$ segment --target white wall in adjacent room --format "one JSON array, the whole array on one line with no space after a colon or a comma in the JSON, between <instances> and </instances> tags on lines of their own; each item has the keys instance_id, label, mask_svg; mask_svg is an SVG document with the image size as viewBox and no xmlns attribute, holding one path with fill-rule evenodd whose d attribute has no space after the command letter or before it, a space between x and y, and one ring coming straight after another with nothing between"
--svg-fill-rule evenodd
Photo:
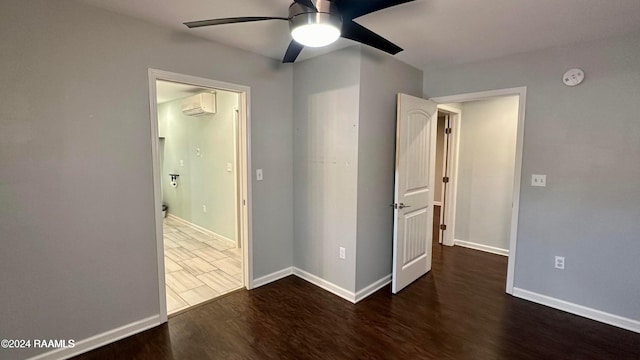
<instances>
[{"instance_id":1,"label":"white wall in adjacent room","mask_svg":"<svg viewBox=\"0 0 640 360\"><path fill-rule=\"evenodd\" d=\"M181 108L183 99L178 99L158 105L158 120L163 130L164 139L162 172L161 176L163 197L163 202L169 206L169 213L209 230L230 240L236 240L237 213L236 208L235 178L236 174L235 157L235 110L238 106L238 94L221 90L216 91L217 113L198 116L183 115ZM178 174L178 186L172 188L170 174ZM230 163L231 171L226 168Z\"/></svg>"},{"instance_id":2,"label":"white wall in adjacent room","mask_svg":"<svg viewBox=\"0 0 640 360\"><path fill-rule=\"evenodd\" d=\"M508 250L510 237L516 146L516 135L518 119L519 96L509 96L463 103L460 130L455 229L454 234L455 239L482 245Z\"/></svg>"}]
</instances>

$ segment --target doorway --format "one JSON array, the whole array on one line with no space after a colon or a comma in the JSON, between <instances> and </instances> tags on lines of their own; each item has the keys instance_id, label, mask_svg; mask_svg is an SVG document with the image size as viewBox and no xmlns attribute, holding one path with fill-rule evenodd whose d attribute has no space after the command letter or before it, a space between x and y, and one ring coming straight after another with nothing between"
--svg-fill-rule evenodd
<instances>
[{"instance_id":1,"label":"doorway","mask_svg":"<svg viewBox=\"0 0 640 360\"><path fill-rule=\"evenodd\" d=\"M442 201L439 207L434 208L434 214L439 214L440 219L434 221L434 238L438 235L440 244L450 246L457 245L508 256L506 292L511 294L513 290L520 188L526 88L507 89L433 98L438 104L442 136L442 141L438 144L441 148L440 175L441 186L440 191ZM482 116L490 116L492 120L482 124Z\"/></svg>"},{"instance_id":2,"label":"doorway","mask_svg":"<svg viewBox=\"0 0 640 360\"><path fill-rule=\"evenodd\" d=\"M155 210L158 257L160 314L163 319L214 299L229 292L249 286L251 245L249 231L248 150L248 103L249 89L242 86L149 69L154 186Z\"/></svg>"},{"instance_id":3,"label":"doorway","mask_svg":"<svg viewBox=\"0 0 640 360\"><path fill-rule=\"evenodd\" d=\"M433 233L434 243L451 246L455 243L452 229L455 229L456 196L458 149L456 139L454 133L454 129L457 131L460 127L461 110L458 104L445 105L439 103L437 113L436 152L436 166L435 173L436 185L434 188L434 229Z\"/></svg>"}]
</instances>

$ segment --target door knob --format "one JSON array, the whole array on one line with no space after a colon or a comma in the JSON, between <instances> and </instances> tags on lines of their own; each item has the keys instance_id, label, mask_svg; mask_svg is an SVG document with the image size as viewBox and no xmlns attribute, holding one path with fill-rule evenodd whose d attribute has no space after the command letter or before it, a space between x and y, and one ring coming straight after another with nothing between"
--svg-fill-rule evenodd
<instances>
[{"instance_id":1,"label":"door knob","mask_svg":"<svg viewBox=\"0 0 640 360\"><path fill-rule=\"evenodd\" d=\"M412 206L406 205L403 203L396 203L388 205L395 208L393 209L402 209L407 207L411 207Z\"/></svg>"}]
</instances>

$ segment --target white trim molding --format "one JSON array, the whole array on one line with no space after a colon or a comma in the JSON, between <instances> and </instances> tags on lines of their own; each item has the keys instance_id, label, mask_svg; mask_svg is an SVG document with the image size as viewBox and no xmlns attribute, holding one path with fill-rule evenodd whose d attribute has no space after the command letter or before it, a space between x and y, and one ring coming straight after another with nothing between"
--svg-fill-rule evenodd
<instances>
[{"instance_id":1,"label":"white trim molding","mask_svg":"<svg viewBox=\"0 0 640 360\"><path fill-rule=\"evenodd\" d=\"M150 137L153 173L153 185L155 216L156 247L158 274L158 303L161 322L167 322L164 257L162 214L161 208L162 200L160 174L160 164L156 81L160 80L234 92L239 95L239 117L237 121L240 145L236 148L239 153L237 165L240 197L241 202L238 221L240 222L239 237L243 253L242 264L242 277L244 286L249 290L253 281L253 248L252 207L252 185L250 173L251 165L251 87L229 83L193 76L148 68L148 73L150 124L151 128ZM224 237L217 235L220 239Z\"/></svg>"},{"instance_id":2,"label":"white trim molding","mask_svg":"<svg viewBox=\"0 0 640 360\"><path fill-rule=\"evenodd\" d=\"M519 298L543 305L583 317L610 325L638 333L640 333L640 321L623 317L598 310L573 303L515 287L512 295Z\"/></svg>"},{"instance_id":3,"label":"white trim molding","mask_svg":"<svg viewBox=\"0 0 640 360\"><path fill-rule=\"evenodd\" d=\"M161 315L155 315L91 337L83 340L77 341L73 348L68 348L58 349L41 354L31 358L28 360L51 360L66 359L114 342L141 332L162 324ZM294 275L310 283L334 294L354 304L364 299L387 285L391 282L391 273L355 293L347 290L317 276L295 267L288 267L253 280L251 288L256 288L279 280L291 275Z\"/></svg>"},{"instance_id":4,"label":"white trim molding","mask_svg":"<svg viewBox=\"0 0 640 360\"><path fill-rule=\"evenodd\" d=\"M443 245L450 246L454 246L454 234L456 226L456 212L457 200L458 178L458 170L462 115L462 110L445 104L438 104L438 112L444 112L448 115L450 120L449 127L451 131L448 144L449 151L444 151L443 166L447 163L448 169L448 173L446 176L450 177L450 182L446 184L441 182L444 205L440 213L440 225L446 225L447 230L438 230L442 235L440 241Z\"/></svg>"},{"instance_id":5,"label":"white trim molding","mask_svg":"<svg viewBox=\"0 0 640 360\"><path fill-rule=\"evenodd\" d=\"M458 239L454 239L454 245L463 247L482 251L494 254L505 256L509 256L509 250L477 243L464 241Z\"/></svg>"},{"instance_id":6,"label":"white trim molding","mask_svg":"<svg viewBox=\"0 0 640 360\"><path fill-rule=\"evenodd\" d=\"M62 348L50 351L30 358L30 360L40 360L67 359L130 336L159 325L162 323L160 315L156 315L143 319L139 320L112 330L75 342L75 346L71 348Z\"/></svg>"},{"instance_id":7,"label":"white trim molding","mask_svg":"<svg viewBox=\"0 0 640 360\"><path fill-rule=\"evenodd\" d=\"M354 304L364 299L387 285L391 282L391 274L387 275L355 293L341 287L317 276L296 267L288 267L253 280L252 288L256 288L279 280L291 275L294 275L310 283L336 295Z\"/></svg>"},{"instance_id":8,"label":"white trim molding","mask_svg":"<svg viewBox=\"0 0 640 360\"><path fill-rule=\"evenodd\" d=\"M256 288L276 281L284 278L293 274L293 267L288 267L283 269L261 277L253 280L251 288Z\"/></svg>"},{"instance_id":9,"label":"white trim molding","mask_svg":"<svg viewBox=\"0 0 640 360\"><path fill-rule=\"evenodd\" d=\"M355 293L347 290L326 280L319 277L296 267L293 267L293 274L306 281L321 288L334 294L350 302L354 303L357 301L355 300L356 296Z\"/></svg>"},{"instance_id":10,"label":"white trim molding","mask_svg":"<svg viewBox=\"0 0 640 360\"><path fill-rule=\"evenodd\" d=\"M354 303L357 303L389 284L391 283L392 274L389 274L384 277L378 280L364 288L360 290L355 293L355 299Z\"/></svg>"}]
</instances>

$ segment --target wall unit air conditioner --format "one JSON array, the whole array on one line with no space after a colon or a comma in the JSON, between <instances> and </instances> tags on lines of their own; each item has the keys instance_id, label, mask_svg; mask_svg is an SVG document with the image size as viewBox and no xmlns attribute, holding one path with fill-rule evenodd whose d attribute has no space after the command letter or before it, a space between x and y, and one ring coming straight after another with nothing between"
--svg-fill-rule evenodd
<instances>
[{"instance_id":1,"label":"wall unit air conditioner","mask_svg":"<svg viewBox=\"0 0 640 360\"><path fill-rule=\"evenodd\" d=\"M216 113L216 96L215 92L205 92L184 99L182 102L182 111L185 115L194 116L214 114Z\"/></svg>"}]
</instances>

